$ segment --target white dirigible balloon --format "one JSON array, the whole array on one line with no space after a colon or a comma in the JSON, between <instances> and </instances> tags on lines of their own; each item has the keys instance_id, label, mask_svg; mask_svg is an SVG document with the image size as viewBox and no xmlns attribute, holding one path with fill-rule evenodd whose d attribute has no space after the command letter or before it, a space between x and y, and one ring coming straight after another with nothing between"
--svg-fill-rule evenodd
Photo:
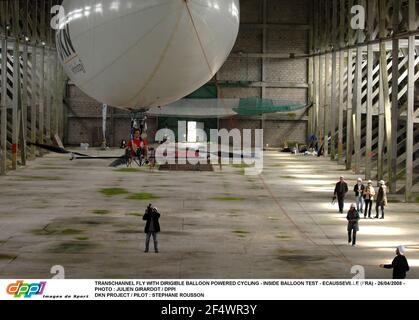
<instances>
[{"instance_id":1,"label":"white dirigible balloon","mask_svg":"<svg viewBox=\"0 0 419 320\"><path fill-rule=\"evenodd\" d=\"M232 49L237 37L239 26L239 0L64 0L63 5L66 17L61 23L60 28L56 33L57 47L60 59L68 76L82 91L99 101L113 106L127 109L148 108L167 105L188 95L209 81L223 65Z\"/></svg>"}]
</instances>

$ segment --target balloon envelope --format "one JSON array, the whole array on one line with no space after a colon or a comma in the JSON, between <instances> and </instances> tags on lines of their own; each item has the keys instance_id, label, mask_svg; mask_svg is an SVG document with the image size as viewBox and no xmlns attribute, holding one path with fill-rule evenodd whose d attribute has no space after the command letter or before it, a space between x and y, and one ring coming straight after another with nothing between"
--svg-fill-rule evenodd
<instances>
[{"instance_id":1,"label":"balloon envelope","mask_svg":"<svg viewBox=\"0 0 419 320\"><path fill-rule=\"evenodd\" d=\"M65 17L56 33L57 47L60 59L68 76L82 91L99 101L112 106L129 109L164 106L178 100L199 88L210 80L225 62L235 43L239 27L239 0L78 0L64 0Z\"/></svg>"}]
</instances>

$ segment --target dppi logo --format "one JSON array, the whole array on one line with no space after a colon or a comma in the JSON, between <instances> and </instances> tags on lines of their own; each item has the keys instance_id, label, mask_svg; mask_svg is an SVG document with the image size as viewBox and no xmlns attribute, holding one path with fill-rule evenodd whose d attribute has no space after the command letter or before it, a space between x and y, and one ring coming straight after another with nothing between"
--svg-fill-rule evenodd
<instances>
[{"instance_id":1,"label":"dppi logo","mask_svg":"<svg viewBox=\"0 0 419 320\"><path fill-rule=\"evenodd\" d=\"M21 298L22 296L25 298L30 298L34 295L42 295L44 291L46 284L46 282L42 282L29 284L30 283L24 283L24 281L18 281L15 283L10 284L7 288L7 294L12 295L16 298Z\"/></svg>"}]
</instances>

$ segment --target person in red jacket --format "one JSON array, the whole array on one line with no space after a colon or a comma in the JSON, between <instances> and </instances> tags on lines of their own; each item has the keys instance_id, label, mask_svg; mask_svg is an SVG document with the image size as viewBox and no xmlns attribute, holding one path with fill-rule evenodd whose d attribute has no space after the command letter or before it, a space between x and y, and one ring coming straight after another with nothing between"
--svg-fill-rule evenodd
<instances>
[{"instance_id":1,"label":"person in red jacket","mask_svg":"<svg viewBox=\"0 0 419 320\"><path fill-rule=\"evenodd\" d=\"M144 156L144 159L148 159L148 144L147 140L141 137L139 129L135 129L134 134L134 139L130 140L127 147L127 151L131 153L131 155L135 156L138 155L139 150L140 152L141 150Z\"/></svg>"}]
</instances>

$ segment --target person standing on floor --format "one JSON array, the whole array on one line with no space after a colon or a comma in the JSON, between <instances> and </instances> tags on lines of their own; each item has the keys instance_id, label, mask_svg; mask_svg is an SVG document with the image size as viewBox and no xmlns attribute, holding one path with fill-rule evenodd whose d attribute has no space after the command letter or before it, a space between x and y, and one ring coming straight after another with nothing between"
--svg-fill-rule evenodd
<instances>
[{"instance_id":1,"label":"person standing on floor","mask_svg":"<svg viewBox=\"0 0 419 320\"><path fill-rule=\"evenodd\" d=\"M384 181L382 179L379 183L379 189L377 194L376 203L376 217L374 218L378 219L379 217L379 211L380 207L381 209L382 214L381 219L384 219L385 211L385 205L386 207L388 202L387 197L387 188Z\"/></svg>"},{"instance_id":2,"label":"person standing on floor","mask_svg":"<svg viewBox=\"0 0 419 320\"><path fill-rule=\"evenodd\" d=\"M370 179L364 191L365 208L364 213L364 218L366 219L368 213L368 218L372 218L371 217L372 204L376 193L374 188Z\"/></svg>"},{"instance_id":3,"label":"person standing on floor","mask_svg":"<svg viewBox=\"0 0 419 320\"><path fill-rule=\"evenodd\" d=\"M151 205L153 204L149 204L143 217L143 220L146 221L145 231L146 237L145 253L149 252L149 245L151 237L153 237L154 245L155 252L158 253L159 252L158 247L158 240L157 235L160 231L160 227L159 220L161 215L160 214L157 209Z\"/></svg>"},{"instance_id":4,"label":"person standing on floor","mask_svg":"<svg viewBox=\"0 0 419 320\"><path fill-rule=\"evenodd\" d=\"M357 183L354 187L354 191L356 200L356 206L358 213L363 213L364 199L364 193L365 187L361 178L358 178Z\"/></svg>"},{"instance_id":5,"label":"person standing on floor","mask_svg":"<svg viewBox=\"0 0 419 320\"><path fill-rule=\"evenodd\" d=\"M379 266L382 268L389 269L393 269L393 279L405 279L407 274L407 273L410 269L408 262L405 256L405 254L406 250L404 246L398 246L396 250L396 255L397 255L391 264L386 265L382 264Z\"/></svg>"},{"instance_id":6,"label":"person standing on floor","mask_svg":"<svg viewBox=\"0 0 419 320\"><path fill-rule=\"evenodd\" d=\"M352 242L352 246L356 246L357 232L359 232L359 223L360 217L355 205L356 204L352 204L350 209L347 214L348 226L347 231L348 229L348 243L351 244Z\"/></svg>"},{"instance_id":7,"label":"person standing on floor","mask_svg":"<svg viewBox=\"0 0 419 320\"><path fill-rule=\"evenodd\" d=\"M339 212L342 213L343 213L344 209L344 203L345 197L348 191L349 191L347 183L344 181L344 177L342 175L340 178L340 181L336 184L334 192L334 198L336 198L337 197L339 205Z\"/></svg>"}]
</instances>

